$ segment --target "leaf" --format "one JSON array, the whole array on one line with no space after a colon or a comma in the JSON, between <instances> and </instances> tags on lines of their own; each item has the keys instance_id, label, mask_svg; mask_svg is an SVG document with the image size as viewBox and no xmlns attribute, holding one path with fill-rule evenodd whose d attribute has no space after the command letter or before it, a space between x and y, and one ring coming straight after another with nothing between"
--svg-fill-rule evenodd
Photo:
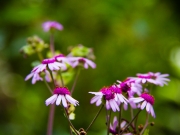
<instances>
[{"instance_id":1,"label":"leaf","mask_svg":"<svg viewBox=\"0 0 180 135\"><path fill-rule=\"evenodd\" d=\"M143 134L144 135L149 135L149 129L146 129Z\"/></svg>"}]
</instances>

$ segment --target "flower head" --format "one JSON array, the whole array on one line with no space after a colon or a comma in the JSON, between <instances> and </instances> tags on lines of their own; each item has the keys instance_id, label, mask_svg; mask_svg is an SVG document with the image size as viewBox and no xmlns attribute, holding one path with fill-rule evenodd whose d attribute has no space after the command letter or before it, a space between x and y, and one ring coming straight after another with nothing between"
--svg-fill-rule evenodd
<instances>
[{"instance_id":1,"label":"flower head","mask_svg":"<svg viewBox=\"0 0 180 135\"><path fill-rule=\"evenodd\" d=\"M95 96L91 99L90 103L92 104L96 102L97 107L98 106L102 103L102 99L106 100L105 101L106 107L107 110L111 109L115 112L120 110L118 104L115 99L115 95L113 90L108 87L104 87L98 92L90 92L88 93L95 94Z\"/></svg>"},{"instance_id":2,"label":"flower head","mask_svg":"<svg viewBox=\"0 0 180 135\"><path fill-rule=\"evenodd\" d=\"M169 80L168 78L165 78L169 76L168 74L162 74L158 72L156 73L154 73L150 72L146 74L142 74L138 73L137 76L138 77L129 77L129 78L134 80L139 83L146 83L147 82L155 84L155 85L164 86L165 83L166 85Z\"/></svg>"},{"instance_id":3,"label":"flower head","mask_svg":"<svg viewBox=\"0 0 180 135\"><path fill-rule=\"evenodd\" d=\"M86 70L89 66L93 68L96 68L96 64L92 61L86 58L80 57L69 57L69 59L72 63L72 67L74 67L74 68L79 65L80 65L81 63Z\"/></svg>"},{"instance_id":4,"label":"flower head","mask_svg":"<svg viewBox=\"0 0 180 135\"><path fill-rule=\"evenodd\" d=\"M152 113L151 114L155 119L155 113L153 107L154 103L154 99L155 100L153 96L147 93L143 93L143 94L140 95L142 96L135 98L131 98L130 97L129 102L138 103L139 103L139 106L142 111L146 106L146 110L148 113Z\"/></svg>"},{"instance_id":5,"label":"flower head","mask_svg":"<svg viewBox=\"0 0 180 135\"><path fill-rule=\"evenodd\" d=\"M47 78L47 77L49 73L48 74L48 69L52 71L59 70L61 69L64 70L66 69L66 65L62 63L56 62L55 58L51 58L49 59L44 59L41 64L37 65L39 66L34 67L30 74L26 76L25 80L29 80L32 76L33 80L32 78L32 84L33 84L37 81L41 80L41 81L43 80L40 76L39 74L42 72L44 72L46 75L46 80Z\"/></svg>"},{"instance_id":6,"label":"flower head","mask_svg":"<svg viewBox=\"0 0 180 135\"><path fill-rule=\"evenodd\" d=\"M55 21L47 21L48 22L44 22L42 25L43 28L45 32L49 31L51 29L56 29L61 31L62 29L63 31L63 27L62 24L59 23Z\"/></svg>"},{"instance_id":7,"label":"flower head","mask_svg":"<svg viewBox=\"0 0 180 135\"><path fill-rule=\"evenodd\" d=\"M66 109L68 106L68 102L69 102L75 106L80 104L79 103L79 102L70 96L70 92L69 92L68 88L64 87L57 87L55 88L53 94L54 92L53 96L52 96L45 101L45 103L48 107L49 104L53 104L56 100L56 105L60 105L61 104L61 100L63 105Z\"/></svg>"},{"instance_id":8,"label":"flower head","mask_svg":"<svg viewBox=\"0 0 180 135\"><path fill-rule=\"evenodd\" d=\"M123 96L121 88L116 85L112 85L108 88L112 91L113 91L114 95L115 95L115 99L119 106L122 102L123 103L127 105L128 105L128 100Z\"/></svg>"}]
</instances>

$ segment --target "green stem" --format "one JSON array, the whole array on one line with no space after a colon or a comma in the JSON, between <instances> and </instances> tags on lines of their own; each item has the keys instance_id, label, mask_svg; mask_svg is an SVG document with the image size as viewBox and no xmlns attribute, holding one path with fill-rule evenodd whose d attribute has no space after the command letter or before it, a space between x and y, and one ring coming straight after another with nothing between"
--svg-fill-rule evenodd
<instances>
[{"instance_id":1,"label":"green stem","mask_svg":"<svg viewBox=\"0 0 180 135\"><path fill-rule=\"evenodd\" d=\"M55 108L55 104L51 104L53 105L50 105L50 108L48 121L47 134L48 135L52 135L53 124L54 118Z\"/></svg>"},{"instance_id":2,"label":"green stem","mask_svg":"<svg viewBox=\"0 0 180 135\"><path fill-rule=\"evenodd\" d=\"M53 82L54 88L56 87L55 81L51 70L49 68L50 75Z\"/></svg>"},{"instance_id":3,"label":"green stem","mask_svg":"<svg viewBox=\"0 0 180 135\"><path fill-rule=\"evenodd\" d=\"M59 70L60 77L62 86L64 87L64 83L62 75L61 70Z\"/></svg>"},{"instance_id":4,"label":"green stem","mask_svg":"<svg viewBox=\"0 0 180 135\"><path fill-rule=\"evenodd\" d=\"M80 135L79 134L71 122L68 116L66 108L64 108L65 114L70 126L74 131L76 135Z\"/></svg>"},{"instance_id":5,"label":"green stem","mask_svg":"<svg viewBox=\"0 0 180 135\"><path fill-rule=\"evenodd\" d=\"M71 96L74 91L75 86L77 83L78 78L80 73L80 69L78 67L75 79L73 85L71 89Z\"/></svg>"},{"instance_id":6,"label":"green stem","mask_svg":"<svg viewBox=\"0 0 180 135\"><path fill-rule=\"evenodd\" d=\"M36 51L41 62L43 59L43 57L41 53L37 51Z\"/></svg>"},{"instance_id":7,"label":"green stem","mask_svg":"<svg viewBox=\"0 0 180 135\"><path fill-rule=\"evenodd\" d=\"M141 112L141 108L130 122L129 124L128 122L128 124L120 134L120 135L124 134L123 133L131 124L139 114Z\"/></svg>"},{"instance_id":8,"label":"green stem","mask_svg":"<svg viewBox=\"0 0 180 135\"><path fill-rule=\"evenodd\" d=\"M86 133L87 133L87 132L92 125L95 121L99 115L101 111L104 106L104 105L103 103L101 107L94 118L86 130L85 129Z\"/></svg>"},{"instance_id":9,"label":"green stem","mask_svg":"<svg viewBox=\"0 0 180 135\"><path fill-rule=\"evenodd\" d=\"M109 130L110 124L111 114L112 110L110 110L110 111L107 123L107 135L109 135Z\"/></svg>"},{"instance_id":10,"label":"green stem","mask_svg":"<svg viewBox=\"0 0 180 135\"><path fill-rule=\"evenodd\" d=\"M130 108L131 118L132 120L134 117L134 113L132 108ZM134 125L134 120L132 123L133 127Z\"/></svg>"},{"instance_id":11,"label":"green stem","mask_svg":"<svg viewBox=\"0 0 180 135\"><path fill-rule=\"evenodd\" d=\"M119 116L119 120L117 121L119 121L118 128L118 135L120 134L121 126L120 127L121 123L122 111L122 103L120 106Z\"/></svg>"},{"instance_id":12,"label":"green stem","mask_svg":"<svg viewBox=\"0 0 180 135\"><path fill-rule=\"evenodd\" d=\"M50 49L53 57L55 55L54 44L54 35L52 31L50 34Z\"/></svg>"},{"instance_id":13,"label":"green stem","mask_svg":"<svg viewBox=\"0 0 180 135\"><path fill-rule=\"evenodd\" d=\"M49 85L45 80L45 79L44 77L44 82L46 86L50 92L52 95L53 93L53 92Z\"/></svg>"},{"instance_id":14,"label":"green stem","mask_svg":"<svg viewBox=\"0 0 180 135\"><path fill-rule=\"evenodd\" d=\"M149 117L149 113L147 111L146 116L146 122L140 134L141 135L143 134L148 125Z\"/></svg>"}]
</instances>

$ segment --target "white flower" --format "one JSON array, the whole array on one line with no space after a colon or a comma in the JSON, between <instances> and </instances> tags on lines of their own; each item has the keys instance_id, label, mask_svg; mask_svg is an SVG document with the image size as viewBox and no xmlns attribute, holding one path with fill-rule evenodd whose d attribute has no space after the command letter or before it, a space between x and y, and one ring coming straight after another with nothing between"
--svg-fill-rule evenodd
<instances>
[{"instance_id":1,"label":"white flower","mask_svg":"<svg viewBox=\"0 0 180 135\"><path fill-rule=\"evenodd\" d=\"M138 103L139 105L139 107L142 111L146 106L146 111L152 115L152 117L156 118L154 117L156 117L155 114L153 107L154 101L154 97L151 95L146 93L142 93L144 94L141 94L141 96L136 98L131 98L130 97L129 102Z\"/></svg>"},{"instance_id":2,"label":"white flower","mask_svg":"<svg viewBox=\"0 0 180 135\"><path fill-rule=\"evenodd\" d=\"M54 95L49 98L45 101L45 103L48 107L49 104L54 104L52 103L56 102L56 105L60 105L61 104L61 100L63 105L66 109L68 106L68 102L69 102L75 106L80 104L79 103L79 102L70 96L70 94L69 90L65 87L56 87L54 91Z\"/></svg>"},{"instance_id":3,"label":"white flower","mask_svg":"<svg viewBox=\"0 0 180 135\"><path fill-rule=\"evenodd\" d=\"M142 74L138 73L137 76L138 77L130 77L128 78L134 80L139 83L143 83L143 84L147 82L155 84L155 85L164 86L165 83L166 85L168 81L171 81L167 78L166 77L170 76L167 74L162 74L158 72L156 73L155 73L150 72L146 74Z\"/></svg>"},{"instance_id":4,"label":"white flower","mask_svg":"<svg viewBox=\"0 0 180 135\"><path fill-rule=\"evenodd\" d=\"M92 104L96 102L96 106L99 106L102 102L102 98L106 99L105 100L105 105L107 110L112 109L114 112L119 111L120 111L118 104L115 99L115 96L113 91L107 87L105 87L101 89L100 92L90 92L88 93L95 94L95 96L91 99L90 103Z\"/></svg>"},{"instance_id":5,"label":"white flower","mask_svg":"<svg viewBox=\"0 0 180 135\"><path fill-rule=\"evenodd\" d=\"M80 64L83 64L83 66L86 70L90 65L90 67L95 68L96 68L96 64L92 61L86 58L80 57L70 57L68 58L72 63L72 67L74 67L74 68Z\"/></svg>"}]
</instances>

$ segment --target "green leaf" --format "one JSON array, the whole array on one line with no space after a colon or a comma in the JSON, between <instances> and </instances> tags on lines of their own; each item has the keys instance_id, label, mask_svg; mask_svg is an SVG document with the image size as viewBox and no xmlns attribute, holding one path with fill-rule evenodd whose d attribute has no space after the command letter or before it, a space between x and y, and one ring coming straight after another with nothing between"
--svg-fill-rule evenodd
<instances>
[{"instance_id":1,"label":"green leaf","mask_svg":"<svg viewBox=\"0 0 180 135\"><path fill-rule=\"evenodd\" d=\"M149 129L146 129L143 134L144 135L149 135Z\"/></svg>"}]
</instances>

